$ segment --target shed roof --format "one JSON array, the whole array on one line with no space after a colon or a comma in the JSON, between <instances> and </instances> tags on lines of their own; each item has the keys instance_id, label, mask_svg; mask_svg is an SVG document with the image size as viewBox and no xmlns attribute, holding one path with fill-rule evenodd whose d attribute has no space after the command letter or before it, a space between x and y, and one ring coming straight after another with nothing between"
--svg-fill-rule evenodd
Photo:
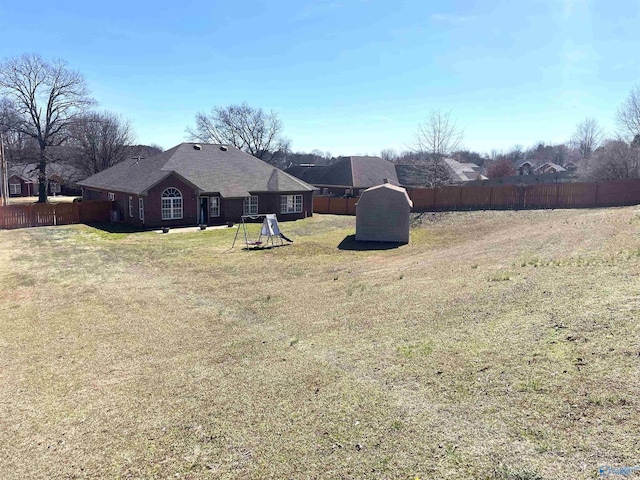
<instances>
[{"instance_id":1,"label":"shed roof","mask_svg":"<svg viewBox=\"0 0 640 480\"><path fill-rule=\"evenodd\" d=\"M377 193L381 191L392 192L399 196L403 196L406 200L410 207L413 207L413 203L408 194L405 188L388 183L383 184L379 185L369 188L363 192L357 204L358 205L366 203L370 198L375 197Z\"/></svg>"}]
</instances>

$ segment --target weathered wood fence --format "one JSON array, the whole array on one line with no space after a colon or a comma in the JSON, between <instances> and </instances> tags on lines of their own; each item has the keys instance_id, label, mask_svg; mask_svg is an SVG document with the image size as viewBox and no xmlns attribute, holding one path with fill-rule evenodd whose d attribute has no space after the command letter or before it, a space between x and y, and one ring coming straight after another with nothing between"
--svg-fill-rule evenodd
<instances>
[{"instance_id":1,"label":"weathered wood fence","mask_svg":"<svg viewBox=\"0 0 640 480\"><path fill-rule=\"evenodd\" d=\"M414 204L413 211L441 211L499 209L533 209L580 208L633 205L640 204L640 179L592 183L572 183L529 185L524 186L512 185L486 186L449 186L434 188L420 188L406 189ZM314 213L327 213L349 215L355 215L357 198L344 198L317 196L314 199Z\"/></svg>"},{"instance_id":2,"label":"weathered wood fence","mask_svg":"<svg viewBox=\"0 0 640 480\"><path fill-rule=\"evenodd\" d=\"M356 204L359 198L347 198L324 196L314 196L313 201L313 213L327 213L343 215L356 215Z\"/></svg>"},{"instance_id":3,"label":"weathered wood fence","mask_svg":"<svg viewBox=\"0 0 640 480\"><path fill-rule=\"evenodd\" d=\"M75 224L80 223L104 223L109 222L112 205L112 201L90 201L88 202L49 204L8 205L0 207L0 229L10 229L43 226Z\"/></svg>"}]
</instances>

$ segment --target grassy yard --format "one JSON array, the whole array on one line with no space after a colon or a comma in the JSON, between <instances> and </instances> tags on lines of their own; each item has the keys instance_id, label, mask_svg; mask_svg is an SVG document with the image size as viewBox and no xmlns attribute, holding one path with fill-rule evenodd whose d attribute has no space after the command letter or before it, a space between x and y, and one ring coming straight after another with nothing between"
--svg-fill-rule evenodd
<instances>
[{"instance_id":1,"label":"grassy yard","mask_svg":"<svg viewBox=\"0 0 640 480\"><path fill-rule=\"evenodd\" d=\"M453 213L427 216L412 231L411 244L388 250L353 250L354 218L322 215L280 226L295 244L265 251L229 250L235 229L211 230L174 235L110 233L83 225L0 232L0 479L138 478L325 479L572 479L597 478L600 465L640 465L640 210L632 207L594 210Z\"/></svg>"}]
</instances>

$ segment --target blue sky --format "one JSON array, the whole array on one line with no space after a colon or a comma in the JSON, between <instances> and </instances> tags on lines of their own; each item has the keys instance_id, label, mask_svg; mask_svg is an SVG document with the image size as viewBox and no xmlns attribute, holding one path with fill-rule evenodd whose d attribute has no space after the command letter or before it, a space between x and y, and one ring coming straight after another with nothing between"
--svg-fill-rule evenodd
<instances>
[{"instance_id":1,"label":"blue sky","mask_svg":"<svg viewBox=\"0 0 640 480\"><path fill-rule=\"evenodd\" d=\"M588 116L596 117L609 132L613 131L615 110L640 80L640 2L608 0L452 1L386 0L252 1L112 2L3 2L0 6L0 59L27 52L66 60L70 67L83 73L100 108L119 113L131 120L140 143L155 143L168 148L186 139L185 128L193 123L196 111L207 111L213 106L244 102L278 113L294 150L323 150L335 155L376 154L385 147L400 150L411 144L416 127L433 108L449 112L465 130L464 147L481 152L544 141L548 143L567 140L578 122Z\"/></svg>"}]
</instances>

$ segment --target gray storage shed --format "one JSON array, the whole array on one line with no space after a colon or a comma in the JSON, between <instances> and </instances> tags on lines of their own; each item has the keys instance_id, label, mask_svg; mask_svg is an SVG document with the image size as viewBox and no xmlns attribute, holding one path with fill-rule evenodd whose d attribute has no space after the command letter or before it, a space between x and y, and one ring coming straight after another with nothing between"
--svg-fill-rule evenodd
<instances>
[{"instance_id":1,"label":"gray storage shed","mask_svg":"<svg viewBox=\"0 0 640 480\"><path fill-rule=\"evenodd\" d=\"M405 189L391 184L387 183L367 189L363 192L356 206L356 241L396 242L409 243L409 234L410 212L413 205Z\"/></svg>"}]
</instances>

